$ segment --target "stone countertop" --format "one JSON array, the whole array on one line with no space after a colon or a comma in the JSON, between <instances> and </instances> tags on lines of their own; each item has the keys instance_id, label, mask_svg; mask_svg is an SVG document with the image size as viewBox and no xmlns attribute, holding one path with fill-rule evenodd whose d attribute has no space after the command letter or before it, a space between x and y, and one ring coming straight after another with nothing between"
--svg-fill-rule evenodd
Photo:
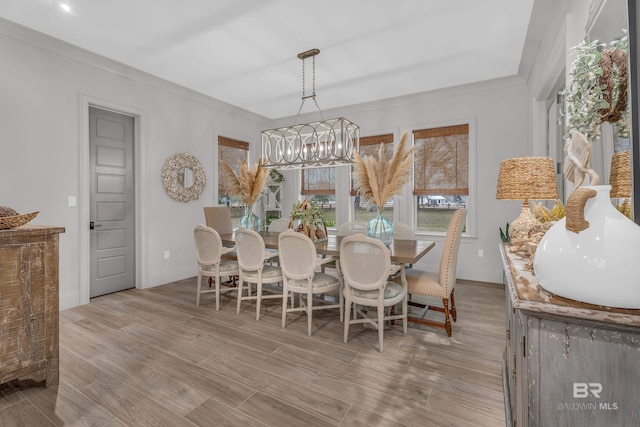
<instances>
[{"instance_id":1,"label":"stone countertop","mask_svg":"<svg viewBox=\"0 0 640 427\"><path fill-rule=\"evenodd\" d=\"M500 249L509 293L513 307L518 309L545 314L549 314L622 325L640 327L640 309L626 309L595 305L569 299L558 296L545 290L538 282L532 269L527 268L528 255L521 252L509 252L510 244L501 244Z\"/></svg>"}]
</instances>

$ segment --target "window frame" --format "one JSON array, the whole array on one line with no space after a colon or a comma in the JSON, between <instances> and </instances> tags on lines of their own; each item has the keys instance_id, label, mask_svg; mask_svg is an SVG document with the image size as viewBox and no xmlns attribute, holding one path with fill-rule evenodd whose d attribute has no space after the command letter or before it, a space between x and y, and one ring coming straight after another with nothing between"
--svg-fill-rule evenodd
<instances>
[{"instance_id":1,"label":"window frame","mask_svg":"<svg viewBox=\"0 0 640 427\"><path fill-rule=\"evenodd\" d=\"M415 131L464 125L468 125L468 190L466 210L467 210L466 221L466 226L463 234L463 238L473 238L477 237L477 216L476 212L477 206L477 135L476 117L468 117L448 121L427 123L423 125L417 125L408 130L411 135L412 147L416 145ZM410 193L412 202L411 217L411 222L416 234L420 236L444 236L446 232L417 230L417 216L418 196L414 194L414 187L416 168L416 159L414 150Z\"/></svg>"}]
</instances>

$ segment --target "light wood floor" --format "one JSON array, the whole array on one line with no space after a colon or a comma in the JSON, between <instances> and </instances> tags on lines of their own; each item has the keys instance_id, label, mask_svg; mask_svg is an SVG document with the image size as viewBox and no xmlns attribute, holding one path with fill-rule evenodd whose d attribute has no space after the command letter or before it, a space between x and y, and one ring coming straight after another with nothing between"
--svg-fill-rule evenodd
<instances>
[{"instance_id":1,"label":"light wood floor","mask_svg":"<svg viewBox=\"0 0 640 427\"><path fill-rule=\"evenodd\" d=\"M324 426L504 426L505 416L500 363L505 346L504 293L502 285L460 282L456 288L458 320L449 339L444 331L411 324L406 336L398 323L385 330L384 353L378 353L376 332L361 325L352 326L348 344L342 342L342 325L335 310L315 313L313 337L306 336L306 318L301 313L290 314L286 330L280 328L281 310L278 300L266 301L261 321L255 322L255 305L245 302L240 316L235 313L235 293L223 295L221 311L216 312L212 294L205 295L202 307L195 308L195 277L146 290L130 290L93 299L90 304L63 311L60 315L60 386L51 389L15 382L0 386L0 426Z\"/></svg>"}]
</instances>

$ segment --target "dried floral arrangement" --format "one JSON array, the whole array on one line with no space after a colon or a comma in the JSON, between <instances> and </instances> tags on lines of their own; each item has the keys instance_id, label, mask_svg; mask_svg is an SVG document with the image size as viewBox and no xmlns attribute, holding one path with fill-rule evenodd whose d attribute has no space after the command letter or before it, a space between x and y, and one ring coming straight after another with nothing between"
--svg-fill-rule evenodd
<instances>
[{"instance_id":1,"label":"dried floral arrangement","mask_svg":"<svg viewBox=\"0 0 640 427\"><path fill-rule=\"evenodd\" d=\"M407 149L407 133L405 132L402 137L392 156L391 160L387 159L384 153L384 144L381 144L377 157L369 156L361 157L358 152L354 153L354 162L355 166L354 175L354 184L358 194L368 206L374 203L380 210L393 195L401 194L402 186L410 179L413 147Z\"/></svg>"},{"instance_id":2,"label":"dried floral arrangement","mask_svg":"<svg viewBox=\"0 0 640 427\"><path fill-rule=\"evenodd\" d=\"M327 236L324 213L317 205L318 204L307 199L302 199L304 200L294 203L290 216L289 228L293 228L294 221L298 220L298 224L296 231L303 233L315 241L322 240L326 240Z\"/></svg>"},{"instance_id":3,"label":"dried floral arrangement","mask_svg":"<svg viewBox=\"0 0 640 427\"><path fill-rule=\"evenodd\" d=\"M237 176L229 164L225 161L222 162L222 177L224 181L224 186L226 194L230 196L240 196L244 204L253 205L260 197L269 172L268 168L264 168L263 163L261 158L254 166L250 168L247 159L239 163L239 168Z\"/></svg>"}]
</instances>

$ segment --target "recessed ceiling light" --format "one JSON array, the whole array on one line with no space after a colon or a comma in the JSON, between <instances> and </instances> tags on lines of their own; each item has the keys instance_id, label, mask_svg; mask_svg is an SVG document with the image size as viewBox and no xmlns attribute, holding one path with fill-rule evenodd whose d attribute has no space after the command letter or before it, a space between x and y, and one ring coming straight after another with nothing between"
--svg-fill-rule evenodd
<instances>
[{"instance_id":1,"label":"recessed ceiling light","mask_svg":"<svg viewBox=\"0 0 640 427\"><path fill-rule=\"evenodd\" d=\"M66 12L71 12L71 8L69 4L65 3L60 3L60 8Z\"/></svg>"}]
</instances>

